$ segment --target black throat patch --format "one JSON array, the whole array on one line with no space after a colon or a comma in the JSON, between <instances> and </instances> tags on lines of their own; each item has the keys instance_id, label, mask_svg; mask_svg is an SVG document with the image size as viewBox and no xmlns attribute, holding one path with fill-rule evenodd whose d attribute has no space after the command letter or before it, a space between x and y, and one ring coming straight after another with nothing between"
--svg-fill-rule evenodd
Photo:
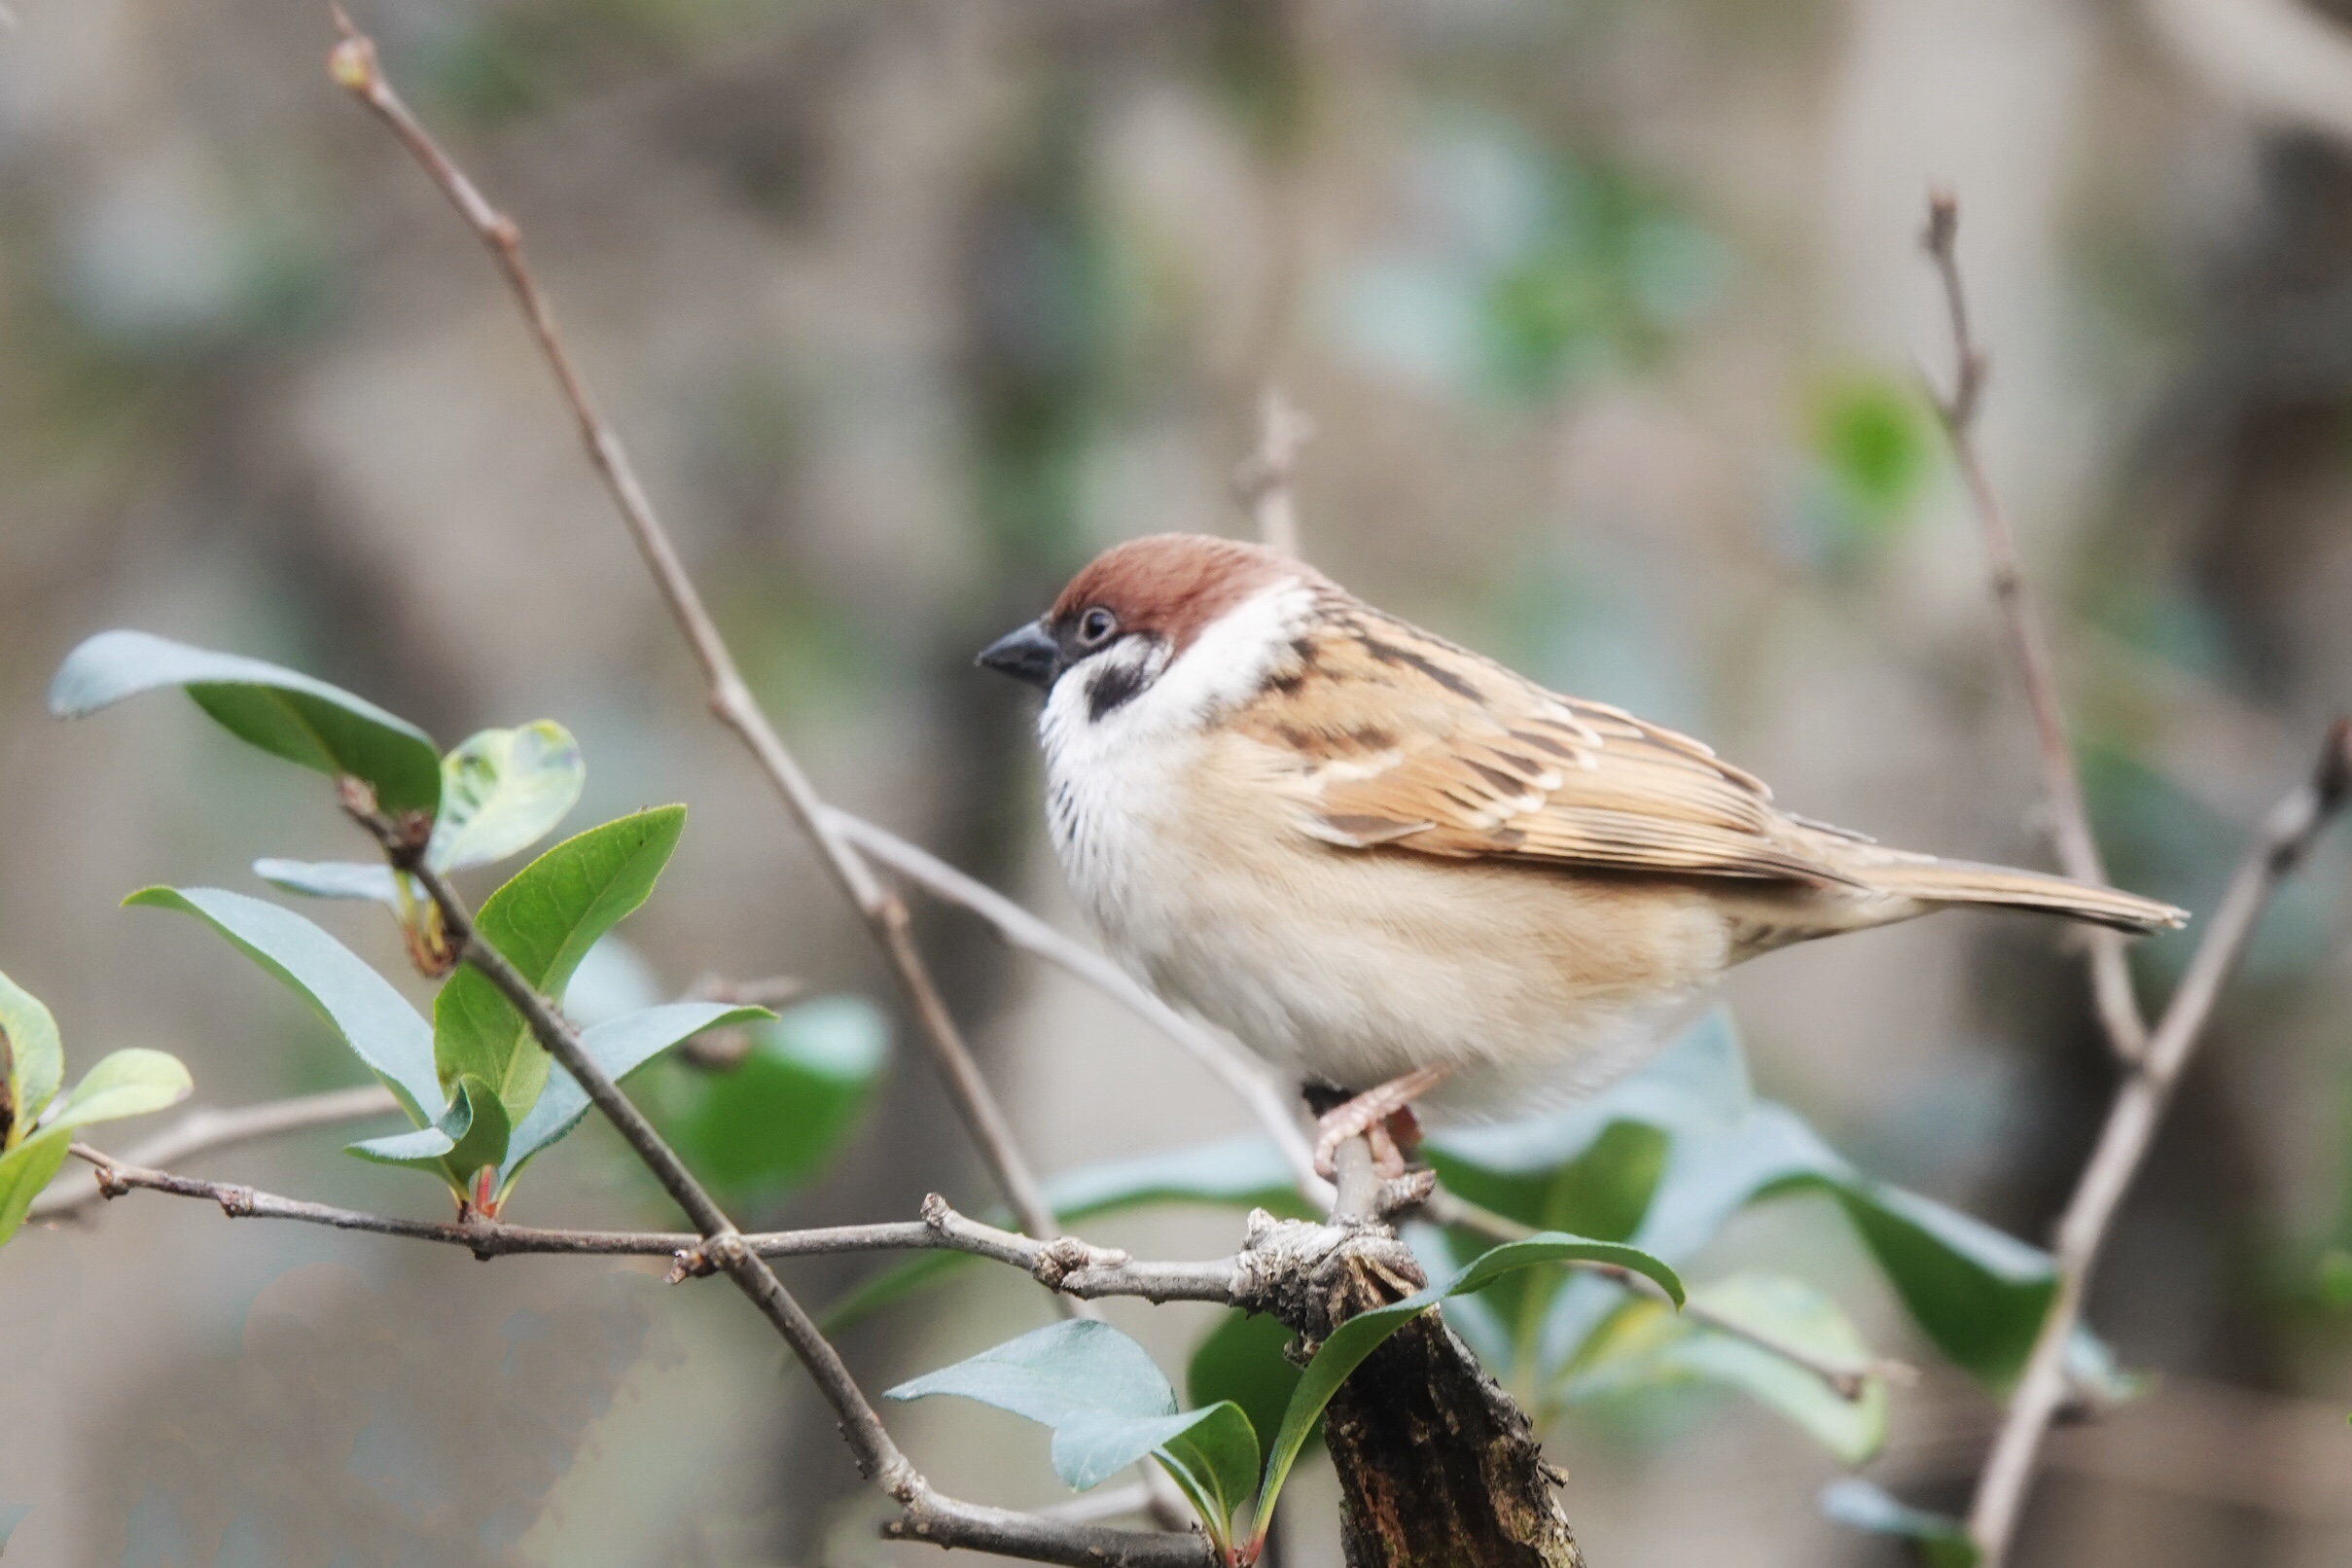
<instances>
[{"instance_id":1,"label":"black throat patch","mask_svg":"<svg viewBox=\"0 0 2352 1568\"><path fill-rule=\"evenodd\" d=\"M1092 677L1087 688L1088 714L1090 721L1099 723L1109 714L1137 696L1147 684L1145 669L1135 665L1119 663Z\"/></svg>"}]
</instances>

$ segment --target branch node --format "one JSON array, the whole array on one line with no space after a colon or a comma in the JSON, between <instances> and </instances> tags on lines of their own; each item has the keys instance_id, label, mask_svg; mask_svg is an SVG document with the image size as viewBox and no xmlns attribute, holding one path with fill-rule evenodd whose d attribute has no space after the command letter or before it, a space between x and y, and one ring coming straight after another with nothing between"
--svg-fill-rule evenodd
<instances>
[{"instance_id":1,"label":"branch node","mask_svg":"<svg viewBox=\"0 0 2352 1568\"><path fill-rule=\"evenodd\" d=\"M225 1214L232 1218L252 1217L256 1212L255 1192L249 1187L234 1185L223 1185L217 1192L218 1201Z\"/></svg>"},{"instance_id":2,"label":"branch node","mask_svg":"<svg viewBox=\"0 0 2352 1568\"><path fill-rule=\"evenodd\" d=\"M1131 1262L1130 1254L1118 1249L1097 1249L1073 1236L1064 1235L1046 1243L1040 1247L1031 1264L1031 1272L1038 1281L1049 1289L1058 1291L1072 1272L1094 1267L1121 1267Z\"/></svg>"},{"instance_id":3,"label":"branch node","mask_svg":"<svg viewBox=\"0 0 2352 1568\"><path fill-rule=\"evenodd\" d=\"M956 1218L955 1212L943 1195L937 1193L930 1193L925 1195L920 1206L920 1219L935 1233L943 1235L946 1233L952 1221Z\"/></svg>"}]
</instances>

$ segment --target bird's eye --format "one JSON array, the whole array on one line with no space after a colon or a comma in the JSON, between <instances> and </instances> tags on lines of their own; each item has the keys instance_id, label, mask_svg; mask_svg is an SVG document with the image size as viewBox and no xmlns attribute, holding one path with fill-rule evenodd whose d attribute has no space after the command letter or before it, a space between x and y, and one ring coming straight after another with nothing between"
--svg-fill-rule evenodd
<instances>
[{"instance_id":1,"label":"bird's eye","mask_svg":"<svg viewBox=\"0 0 2352 1568\"><path fill-rule=\"evenodd\" d=\"M1117 617L1108 609L1097 606L1087 611L1080 621L1079 635L1082 643L1089 647L1097 647L1107 641L1117 629Z\"/></svg>"}]
</instances>

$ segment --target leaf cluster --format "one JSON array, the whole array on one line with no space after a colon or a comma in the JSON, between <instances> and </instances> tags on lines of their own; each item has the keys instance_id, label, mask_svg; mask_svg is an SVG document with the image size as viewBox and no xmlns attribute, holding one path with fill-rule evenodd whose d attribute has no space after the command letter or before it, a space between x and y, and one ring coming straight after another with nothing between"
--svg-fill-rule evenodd
<instances>
[{"instance_id":1,"label":"leaf cluster","mask_svg":"<svg viewBox=\"0 0 2352 1568\"><path fill-rule=\"evenodd\" d=\"M588 1095L550 1056L506 996L449 947L438 907L409 864L260 860L256 873L286 892L384 903L399 920L418 970L443 982L428 1021L390 981L313 922L284 907L227 889L150 887L125 902L195 915L312 1007L393 1095L411 1129L352 1144L354 1156L436 1176L465 1211L496 1217L526 1164L582 1122ZM63 717L86 715L137 693L176 686L233 734L269 753L336 778L364 782L380 808L422 837L421 867L435 874L493 864L542 840L580 800L586 764L571 733L553 720L479 732L443 756L421 729L336 686L256 659L191 647L140 632L113 630L89 639L65 659L51 686L51 709ZM648 807L584 831L548 848L491 893L474 916L476 938L496 948L540 994L559 998L597 944L650 896L684 829L684 806ZM715 1028L773 1028L753 1052L749 1098L781 1114L766 1130L790 1150L747 1156L720 1091L702 1096L696 1114L727 1128L706 1141L751 1168L804 1176L846 1132L880 1058L878 1048L837 1069L815 1094L797 1055L810 1030L786 1026L766 1008L649 997L583 1028L581 1047L612 1079L621 1080L679 1042ZM18 1213L56 1164L41 1152L18 1163ZM11 1102L45 1101L55 1081L41 1051L29 1050L27 1091Z\"/></svg>"}]
</instances>

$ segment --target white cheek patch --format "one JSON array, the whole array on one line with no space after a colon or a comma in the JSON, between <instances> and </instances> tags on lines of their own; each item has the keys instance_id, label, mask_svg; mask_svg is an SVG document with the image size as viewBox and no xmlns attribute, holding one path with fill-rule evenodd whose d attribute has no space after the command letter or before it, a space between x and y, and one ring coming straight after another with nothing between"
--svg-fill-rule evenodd
<instances>
[{"instance_id":1,"label":"white cheek patch","mask_svg":"<svg viewBox=\"0 0 2352 1568\"><path fill-rule=\"evenodd\" d=\"M1075 762L1082 756L1195 730L1219 713L1255 695L1312 609L1312 592L1293 578L1252 596L1206 626L1181 656L1170 661L1164 642L1132 637L1072 667L1055 684L1040 716L1041 736L1050 757ZM1133 696L1098 705L1097 695L1123 695L1104 683L1138 682Z\"/></svg>"}]
</instances>

